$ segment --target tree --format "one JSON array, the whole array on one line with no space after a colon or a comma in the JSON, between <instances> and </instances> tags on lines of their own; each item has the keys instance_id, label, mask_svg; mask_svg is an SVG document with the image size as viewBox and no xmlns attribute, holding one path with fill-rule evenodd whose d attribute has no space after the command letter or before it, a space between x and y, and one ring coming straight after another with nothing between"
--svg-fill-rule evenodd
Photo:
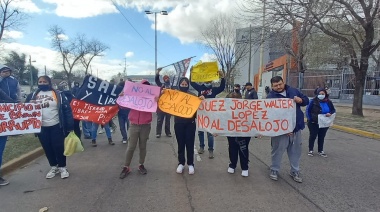
<instances>
[{"instance_id":1,"label":"tree","mask_svg":"<svg viewBox=\"0 0 380 212\"><path fill-rule=\"evenodd\" d=\"M219 15L212 19L209 24L202 28L201 29L201 36L200 41L206 48L211 50L215 55L225 76L227 84L227 87L233 84L232 80L234 75L235 68L240 61L248 55L249 49L249 44L236 44L236 30L238 26L231 17L223 14L219 14Z\"/></svg>"},{"instance_id":2,"label":"tree","mask_svg":"<svg viewBox=\"0 0 380 212\"><path fill-rule=\"evenodd\" d=\"M0 43L4 38L4 33L5 31L9 31L14 29L18 29L19 27L23 26L24 22L28 17L27 15L22 12L16 7L13 6L16 1L17 0L1 0L0 3L1 8L0 15Z\"/></svg>"},{"instance_id":3,"label":"tree","mask_svg":"<svg viewBox=\"0 0 380 212\"><path fill-rule=\"evenodd\" d=\"M24 84L24 80L30 78L25 72L27 68L26 63L26 56L24 53L20 54L14 51L11 51L5 59L5 64L13 69L13 75L18 78L19 82L22 84Z\"/></svg>"},{"instance_id":4,"label":"tree","mask_svg":"<svg viewBox=\"0 0 380 212\"><path fill-rule=\"evenodd\" d=\"M380 40L375 39L375 24L379 18L380 0L373 0L369 1L361 0L336 0L331 2L327 1L316 1L316 5L312 8L307 5L301 5L311 11L314 19L315 19L315 26L327 35L332 37L341 43L349 54L350 58L349 64L352 68L355 75L355 86L352 113L354 115L363 116L363 98L365 82L369 65L369 59L380 45Z\"/></svg>"},{"instance_id":5,"label":"tree","mask_svg":"<svg viewBox=\"0 0 380 212\"><path fill-rule=\"evenodd\" d=\"M66 75L67 79L69 85L71 85L72 79L72 72L74 68L80 61L82 57L88 53L88 50L85 35L78 35L70 40L66 39L65 33L63 29L56 25L49 28L49 32L52 37L52 48L59 52L62 60L61 64Z\"/></svg>"},{"instance_id":6,"label":"tree","mask_svg":"<svg viewBox=\"0 0 380 212\"><path fill-rule=\"evenodd\" d=\"M85 69L85 75L89 74L88 73L88 70L92 61L94 57L99 56L103 56L102 53L106 50L110 48L96 39L94 39L84 45L86 46L86 51L85 49L86 54L81 57L80 60Z\"/></svg>"}]
</instances>

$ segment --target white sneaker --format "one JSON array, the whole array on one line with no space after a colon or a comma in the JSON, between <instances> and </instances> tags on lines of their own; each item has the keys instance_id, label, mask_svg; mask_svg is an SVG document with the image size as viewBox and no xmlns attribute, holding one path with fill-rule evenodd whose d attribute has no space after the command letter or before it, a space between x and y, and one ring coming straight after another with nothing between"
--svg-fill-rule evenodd
<instances>
[{"instance_id":1,"label":"white sneaker","mask_svg":"<svg viewBox=\"0 0 380 212\"><path fill-rule=\"evenodd\" d=\"M66 168L67 167L59 167L59 171L61 174L61 178L64 179L69 177L69 173Z\"/></svg>"},{"instance_id":2,"label":"white sneaker","mask_svg":"<svg viewBox=\"0 0 380 212\"><path fill-rule=\"evenodd\" d=\"M228 173L233 174L235 171L235 169L229 167L227 171Z\"/></svg>"},{"instance_id":3,"label":"white sneaker","mask_svg":"<svg viewBox=\"0 0 380 212\"><path fill-rule=\"evenodd\" d=\"M52 167L51 167L50 171L47 173L46 177L47 179L51 179L51 178L55 177L55 175L59 173L59 171L58 167L54 166Z\"/></svg>"},{"instance_id":4,"label":"white sneaker","mask_svg":"<svg viewBox=\"0 0 380 212\"><path fill-rule=\"evenodd\" d=\"M192 165L188 166L189 170L189 174L192 175L195 173L194 167L195 166Z\"/></svg>"},{"instance_id":5,"label":"white sneaker","mask_svg":"<svg viewBox=\"0 0 380 212\"><path fill-rule=\"evenodd\" d=\"M103 128L102 130L101 128L98 132L98 134L103 134L104 132Z\"/></svg>"},{"instance_id":6,"label":"white sneaker","mask_svg":"<svg viewBox=\"0 0 380 212\"><path fill-rule=\"evenodd\" d=\"M249 173L248 175L248 170L243 170L241 175L244 177L248 177Z\"/></svg>"},{"instance_id":7,"label":"white sneaker","mask_svg":"<svg viewBox=\"0 0 380 212\"><path fill-rule=\"evenodd\" d=\"M179 164L176 170L176 173L180 174L183 173L184 167L182 164Z\"/></svg>"},{"instance_id":8,"label":"white sneaker","mask_svg":"<svg viewBox=\"0 0 380 212\"><path fill-rule=\"evenodd\" d=\"M123 144L127 144L127 140L123 140L122 142Z\"/></svg>"},{"instance_id":9,"label":"white sneaker","mask_svg":"<svg viewBox=\"0 0 380 212\"><path fill-rule=\"evenodd\" d=\"M115 131L111 128L110 131L112 133Z\"/></svg>"}]
</instances>

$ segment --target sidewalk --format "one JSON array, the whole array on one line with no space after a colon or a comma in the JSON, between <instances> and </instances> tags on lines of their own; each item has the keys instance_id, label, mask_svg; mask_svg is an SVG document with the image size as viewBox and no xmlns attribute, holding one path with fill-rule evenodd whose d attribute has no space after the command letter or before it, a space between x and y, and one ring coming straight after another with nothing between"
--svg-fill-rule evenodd
<instances>
[{"instance_id":1,"label":"sidewalk","mask_svg":"<svg viewBox=\"0 0 380 212\"><path fill-rule=\"evenodd\" d=\"M335 102L333 99L332 101L335 106L346 107L352 108L353 105L350 103L341 103L335 100ZM376 110L380 110L380 106L370 105L363 105L363 109L369 109Z\"/></svg>"}]
</instances>

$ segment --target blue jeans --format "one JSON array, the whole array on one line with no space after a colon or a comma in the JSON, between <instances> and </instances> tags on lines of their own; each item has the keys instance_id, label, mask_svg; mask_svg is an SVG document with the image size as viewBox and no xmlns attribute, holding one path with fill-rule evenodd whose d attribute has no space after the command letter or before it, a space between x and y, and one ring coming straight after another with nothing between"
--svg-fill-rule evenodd
<instances>
[{"instance_id":1,"label":"blue jeans","mask_svg":"<svg viewBox=\"0 0 380 212\"><path fill-rule=\"evenodd\" d=\"M98 127L99 127L99 124L95 123L92 123L92 127L91 134L93 140L96 140ZM106 131L107 138L112 138L109 124L108 123L104 125L105 133Z\"/></svg>"},{"instance_id":2,"label":"blue jeans","mask_svg":"<svg viewBox=\"0 0 380 212\"><path fill-rule=\"evenodd\" d=\"M207 131L208 145L208 150L214 150L214 138L212 134L208 132ZM198 131L198 134L200 143L200 147L203 148L205 147L204 140L204 132L202 131Z\"/></svg>"},{"instance_id":3,"label":"blue jeans","mask_svg":"<svg viewBox=\"0 0 380 212\"><path fill-rule=\"evenodd\" d=\"M129 122L128 117L130 110L128 109L119 109L118 116L119 125L121 134L122 134L123 140L125 140L125 142L128 138L127 133L128 128L129 130ZM126 127L127 124L127 129Z\"/></svg>"},{"instance_id":4,"label":"blue jeans","mask_svg":"<svg viewBox=\"0 0 380 212\"><path fill-rule=\"evenodd\" d=\"M82 130L85 137L91 137L92 123L88 121L82 121Z\"/></svg>"},{"instance_id":5,"label":"blue jeans","mask_svg":"<svg viewBox=\"0 0 380 212\"><path fill-rule=\"evenodd\" d=\"M7 139L8 136L0 136L0 168L2 164L2 158L6 143Z\"/></svg>"}]
</instances>

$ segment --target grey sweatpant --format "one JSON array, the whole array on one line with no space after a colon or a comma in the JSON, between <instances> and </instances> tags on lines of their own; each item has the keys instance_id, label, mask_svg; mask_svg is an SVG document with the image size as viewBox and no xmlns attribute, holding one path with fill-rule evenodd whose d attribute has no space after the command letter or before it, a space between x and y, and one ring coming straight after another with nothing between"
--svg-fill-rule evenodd
<instances>
[{"instance_id":1,"label":"grey sweatpant","mask_svg":"<svg viewBox=\"0 0 380 212\"><path fill-rule=\"evenodd\" d=\"M291 167L291 172L295 172L298 173L299 171L299 164L301 155L302 147L302 141L301 130L291 135L290 136L286 134L284 135L273 137L271 139L271 144L272 148L271 155L272 164L270 168L275 171L279 171L283 154L286 150L287 152Z\"/></svg>"}]
</instances>

